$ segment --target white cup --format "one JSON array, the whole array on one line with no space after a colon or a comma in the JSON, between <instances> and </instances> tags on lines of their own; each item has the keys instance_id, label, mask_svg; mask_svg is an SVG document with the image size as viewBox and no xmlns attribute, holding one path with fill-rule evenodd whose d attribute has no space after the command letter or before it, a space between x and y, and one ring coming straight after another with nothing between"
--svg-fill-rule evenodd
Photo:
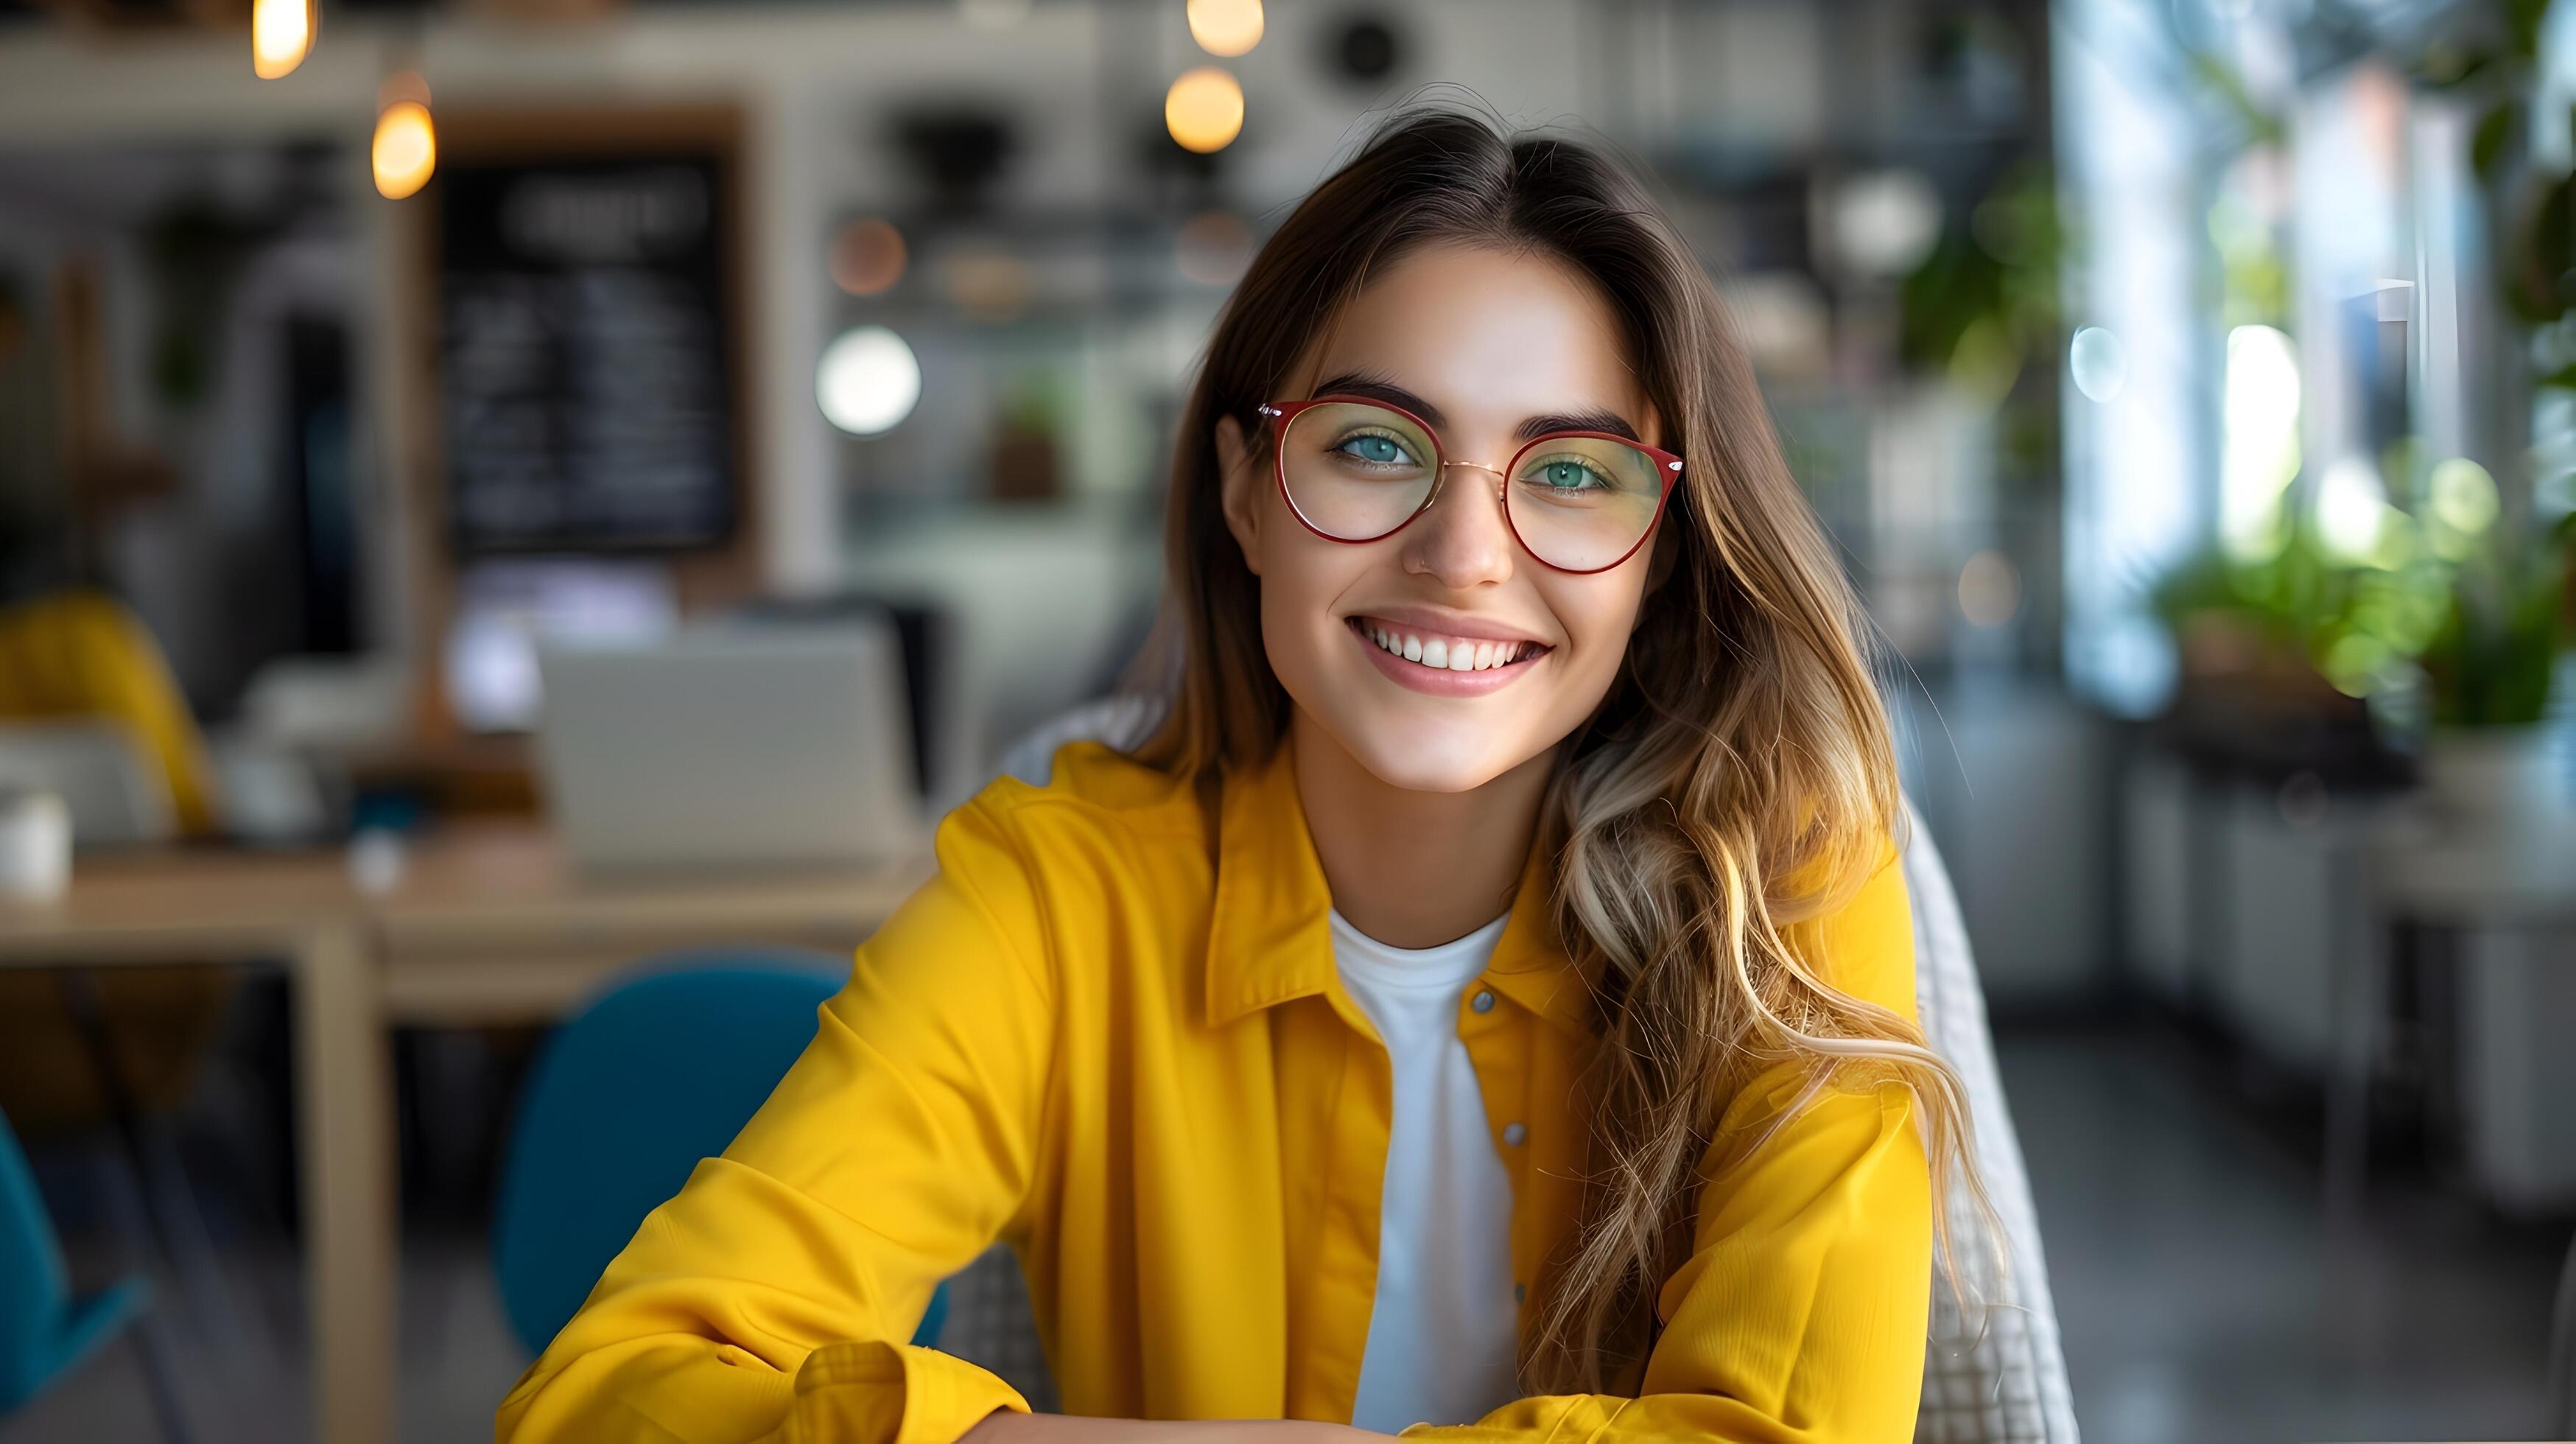
<instances>
[{"instance_id":1,"label":"white cup","mask_svg":"<svg viewBox=\"0 0 2576 1444\"><path fill-rule=\"evenodd\" d=\"M68 808L60 794L36 788L0 787L0 896L23 901L50 901L60 898L68 887L72 849L71 826Z\"/></svg>"}]
</instances>

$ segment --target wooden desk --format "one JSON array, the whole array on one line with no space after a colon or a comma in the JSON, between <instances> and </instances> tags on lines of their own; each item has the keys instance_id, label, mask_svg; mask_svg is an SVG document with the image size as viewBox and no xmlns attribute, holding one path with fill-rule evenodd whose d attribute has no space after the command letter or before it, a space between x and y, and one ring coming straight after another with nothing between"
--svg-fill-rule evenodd
<instances>
[{"instance_id":1,"label":"wooden desk","mask_svg":"<svg viewBox=\"0 0 2576 1444\"><path fill-rule=\"evenodd\" d=\"M81 858L67 896L51 904L0 903L0 967L279 964L291 987L311 1346L316 1440L378 1444L392 1438L397 1239L393 1112L386 1032L395 1022L450 1024L550 1020L620 967L663 949L731 944L852 950L931 870L927 858L865 871L588 877L570 867L541 826L458 826L414 845L394 887L372 895L355 887L340 851L272 854L176 848Z\"/></svg>"},{"instance_id":2,"label":"wooden desk","mask_svg":"<svg viewBox=\"0 0 2576 1444\"><path fill-rule=\"evenodd\" d=\"M313 1364L315 1437L324 1440L385 1440L390 1434L395 1229L389 1077L376 978L358 895L347 884L338 857L256 855L211 851L173 850L81 858L67 896L51 904L0 904L0 967L280 964L290 985L303 1217L309 1243L306 1285Z\"/></svg>"},{"instance_id":3,"label":"wooden desk","mask_svg":"<svg viewBox=\"0 0 2576 1444\"><path fill-rule=\"evenodd\" d=\"M451 829L411 853L398 885L370 902L373 947L383 969L383 1007L395 1022L446 1025L549 1021L618 970L651 953L677 948L741 945L808 947L846 956L932 871L927 857L867 870L657 872L590 875L571 867L548 832L528 825L481 825Z\"/></svg>"}]
</instances>

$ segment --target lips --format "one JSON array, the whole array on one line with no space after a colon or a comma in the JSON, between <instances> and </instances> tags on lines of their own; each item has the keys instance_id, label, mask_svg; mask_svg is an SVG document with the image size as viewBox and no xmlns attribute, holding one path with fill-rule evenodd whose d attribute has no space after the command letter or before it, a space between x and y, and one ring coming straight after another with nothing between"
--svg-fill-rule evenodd
<instances>
[{"instance_id":1,"label":"lips","mask_svg":"<svg viewBox=\"0 0 2576 1444\"><path fill-rule=\"evenodd\" d=\"M1356 616L1346 619L1346 628L1381 672L1410 690L1443 697L1474 697L1500 689L1527 675L1553 648L1526 638L1466 636L1414 626L1398 626L1376 617Z\"/></svg>"}]
</instances>

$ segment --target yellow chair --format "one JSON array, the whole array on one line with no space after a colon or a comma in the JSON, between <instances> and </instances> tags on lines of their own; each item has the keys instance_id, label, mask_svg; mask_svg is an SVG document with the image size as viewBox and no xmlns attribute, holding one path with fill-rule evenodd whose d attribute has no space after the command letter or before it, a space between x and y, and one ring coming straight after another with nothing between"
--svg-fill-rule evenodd
<instances>
[{"instance_id":1,"label":"yellow chair","mask_svg":"<svg viewBox=\"0 0 2576 1444\"><path fill-rule=\"evenodd\" d=\"M173 814L183 835L212 833L216 802L207 746L155 638L129 607L101 591L71 590L0 608L0 722L96 720L111 723L136 741L148 765L166 779ZM216 969L123 969L98 979L95 991L118 1072L140 1108L166 1109L183 1094L202 1052L220 1026L234 980ZM102 1077L52 978L39 973L0 974L0 1105L29 1133L94 1123L112 1110Z\"/></svg>"}]
</instances>

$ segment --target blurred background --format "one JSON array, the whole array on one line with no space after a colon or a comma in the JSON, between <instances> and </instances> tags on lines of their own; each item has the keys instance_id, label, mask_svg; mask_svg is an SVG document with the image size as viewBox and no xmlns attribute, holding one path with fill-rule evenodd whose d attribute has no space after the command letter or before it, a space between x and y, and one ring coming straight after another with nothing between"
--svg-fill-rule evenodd
<instances>
[{"instance_id":1,"label":"blurred background","mask_svg":"<svg viewBox=\"0 0 2576 1444\"><path fill-rule=\"evenodd\" d=\"M1603 137L1646 168L1729 299L1799 474L1890 642L1908 785L1958 890L2029 1175L2076 1415L2094 1441L2564 1437L2576 1300L2556 1301L2576 1208L2576 529L2576 6L2528 0L765 0L0 0L0 924L0 1439L468 1439L571 1303L535 1301L560 1214L596 1190L542 1176L616 1128L562 1027L644 967L827 977L922 869L925 824L1004 768L1013 744L1112 688L1152 618L1174 417L1217 310L1259 242L1391 105L1443 98Z\"/></svg>"}]
</instances>

